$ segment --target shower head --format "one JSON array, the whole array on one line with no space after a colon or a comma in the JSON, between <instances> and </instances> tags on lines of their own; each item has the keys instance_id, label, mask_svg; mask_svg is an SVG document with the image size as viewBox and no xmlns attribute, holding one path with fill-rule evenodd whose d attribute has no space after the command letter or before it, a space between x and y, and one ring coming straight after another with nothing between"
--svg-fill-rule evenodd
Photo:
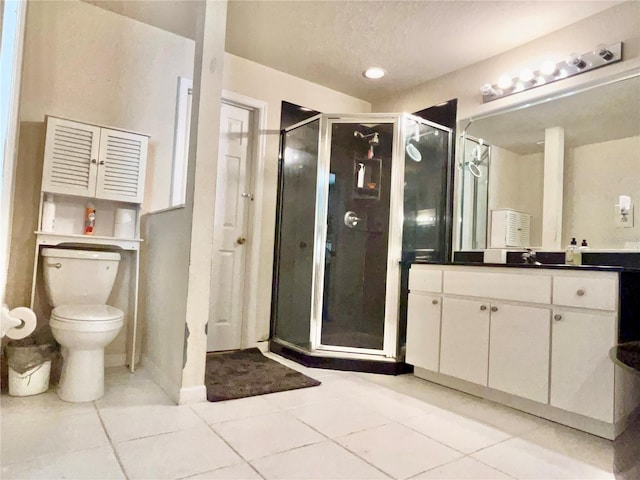
<instances>
[{"instance_id":1,"label":"shower head","mask_svg":"<svg viewBox=\"0 0 640 480\"><path fill-rule=\"evenodd\" d=\"M412 160L416 162L420 162L422 160L422 156L419 150L418 149L411 140L406 144L406 152L407 154Z\"/></svg>"},{"instance_id":2,"label":"shower head","mask_svg":"<svg viewBox=\"0 0 640 480\"><path fill-rule=\"evenodd\" d=\"M373 146L378 146L380 143L379 136L378 132L374 132L370 134L364 134L358 131L354 131L354 136L358 138L365 139L369 139L369 144Z\"/></svg>"}]
</instances>

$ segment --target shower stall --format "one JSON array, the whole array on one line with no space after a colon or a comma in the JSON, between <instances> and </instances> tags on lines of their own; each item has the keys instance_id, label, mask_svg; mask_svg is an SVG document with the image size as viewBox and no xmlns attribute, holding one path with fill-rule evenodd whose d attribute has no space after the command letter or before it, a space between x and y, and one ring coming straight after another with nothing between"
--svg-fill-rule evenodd
<instances>
[{"instance_id":1,"label":"shower stall","mask_svg":"<svg viewBox=\"0 0 640 480\"><path fill-rule=\"evenodd\" d=\"M309 356L384 362L402 361L403 327L400 322L401 286L401 260L444 260L449 251L451 227L451 159L452 133L450 129L408 114L326 115L322 113L282 131L281 145L272 306L272 345Z\"/></svg>"}]
</instances>

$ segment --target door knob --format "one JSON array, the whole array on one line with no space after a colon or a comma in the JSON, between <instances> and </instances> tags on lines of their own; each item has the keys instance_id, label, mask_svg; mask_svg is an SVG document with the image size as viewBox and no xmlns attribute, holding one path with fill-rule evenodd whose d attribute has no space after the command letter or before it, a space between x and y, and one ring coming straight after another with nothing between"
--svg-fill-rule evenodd
<instances>
[{"instance_id":1,"label":"door knob","mask_svg":"<svg viewBox=\"0 0 640 480\"><path fill-rule=\"evenodd\" d=\"M238 236L237 243L240 245L242 245L246 243L247 239L241 236L239 238Z\"/></svg>"}]
</instances>

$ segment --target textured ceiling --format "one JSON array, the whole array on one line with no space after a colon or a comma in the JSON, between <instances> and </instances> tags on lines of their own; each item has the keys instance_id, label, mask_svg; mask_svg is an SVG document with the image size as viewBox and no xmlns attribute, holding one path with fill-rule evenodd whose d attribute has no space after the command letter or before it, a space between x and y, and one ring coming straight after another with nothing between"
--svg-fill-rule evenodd
<instances>
[{"instance_id":1,"label":"textured ceiling","mask_svg":"<svg viewBox=\"0 0 640 480\"><path fill-rule=\"evenodd\" d=\"M226 50L231 53L369 101L384 97L504 52L606 9L620 2L614 1L373 1L255 1L229 1L228 9ZM369 66L380 66L388 71L388 75L380 81L365 80L360 73Z\"/></svg>"},{"instance_id":2,"label":"textured ceiling","mask_svg":"<svg viewBox=\"0 0 640 480\"><path fill-rule=\"evenodd\" d=\"M226 48L228 52L368 101L379 99L504 52L602 11L620 2L619 0L485 1L402 1L230 0L228 6ZM200 0L82 0L97 6L189 38L195 38L195 27ZM362 71L369 66L380 66L389 72L383 80L371 81L362 77Z\"/></svg>"},{"instance_id":3,"label":"textured ceiling","mask_svg":"<svg viewBox=\"0 0 640 480\"><path fill-rule=\"evenodd\" d=\"M544 140L546 127L562 126L565 130L565 147L572 148L578 146L640 135L640 77L636 77L591 89L569 96L526 108L500 114L475 121L467 128L467 133L492 145L497 145L520 155L540 152L544 151L544 144L536 143Z\"/></svg>"}]
</instances>

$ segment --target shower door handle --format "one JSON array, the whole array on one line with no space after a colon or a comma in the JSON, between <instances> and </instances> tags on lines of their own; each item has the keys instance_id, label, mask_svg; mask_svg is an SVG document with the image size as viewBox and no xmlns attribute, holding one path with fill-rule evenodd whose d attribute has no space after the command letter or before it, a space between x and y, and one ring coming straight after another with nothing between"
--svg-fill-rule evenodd
<instances>
[{"instance_id":1,"label":"shower door handle","mask_svg":"<svg viewBox=\"0 0 640 480\"><path fill-rule=\"evenodd\" d=\"M362 219L357 216L355 212L351 211L347 211L344 216L344 223L347 227L351 228L355 228Z\"/></svg>"}]
</instances>

